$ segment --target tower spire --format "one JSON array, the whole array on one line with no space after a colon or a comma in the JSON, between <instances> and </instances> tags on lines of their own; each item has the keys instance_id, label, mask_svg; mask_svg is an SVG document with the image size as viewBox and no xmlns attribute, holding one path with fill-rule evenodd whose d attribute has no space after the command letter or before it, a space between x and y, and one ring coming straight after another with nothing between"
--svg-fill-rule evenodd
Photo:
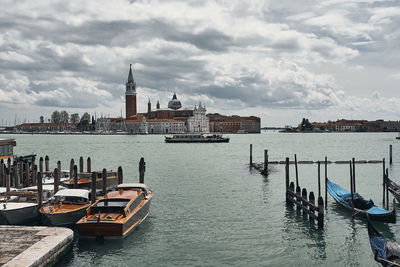
<instances>
[{"instance_id":1,"label":"tower spire","mask_svg":"<svg viewBox=\"0 0 400 267\"><path fill-rule=\"evenodd\" d=\"M128 77L128 84L130 82L134 82L132 71L132 67L131 69L132 64L130 64L130 69Z\"/></svg>"}]
</instances>

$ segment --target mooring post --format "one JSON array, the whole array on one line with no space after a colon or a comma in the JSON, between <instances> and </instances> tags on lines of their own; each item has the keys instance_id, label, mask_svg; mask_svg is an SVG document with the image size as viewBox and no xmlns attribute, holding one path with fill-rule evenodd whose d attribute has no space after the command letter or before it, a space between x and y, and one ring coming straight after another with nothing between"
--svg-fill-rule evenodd
<instances>
[{"instance_id":1,"label":"mooring post","mask_svg":"<svg viewBox=\"0 0 400 267\"><path fill-rule=\"evenodd\" d=\"M139 183L144 183L144 179L145 169L146 168L144 159L143 156L140 160L139 165Z\"/></svg>"},{"instance_id":2,"label":"mooring post","mask_svg":"<svg viewBox=\"0 0 400 267\"><path fill-rule=\"evenodd\" d=\"M47 154L45 157L45 170L47 174L50 170L49 163L49 157Z\"/></svg>"},{"instance_id":3,"label":"mooring post","mask_svg":"<svg viewBox=\"0 0 400 267\"><path fill-rule=\"evenodd\" d=\"M11 158L8 158L7 161L7 167L10 177L11 175ZM10 179L10 187L11 185L11 177Z\"/></svg>"},{"instance_id":4,"label":"mooring post","mask_svg":"<svg viewBox=\"0 0 400 267\"><path fill-rule=\"evenodd\" d=\"M60 183L58 168L55 168L54 171L54 175L53 173L54 179L54 194L58 192L59 190L59 181Z\"/></svg>"},{"instance_id":5,"label":"mooring post","mask_svg":"<svg viewBox=\"0 0 400 267\"><path fill-rule=\"evenodd\" d=\"M119 166L118 169L118 184L122 184L123 182L123 171L121 166Z\"/></svg>"},{"instance_id":6,"label":"mooring post","mask_svg":"<svg viewBox=\"0 0 400 267\"><path fill-rule=\"evenodd\" d=\"M26 181L26 185L29 186L31 185L31 183L29 175L29 165L28 160L25 160L24 163L24 171L25 175L24 175L26 178L25 177Z\"/></svg>"},{"instance_id":7,"label":"mooring post","mask_svg":"<svg viewBox=\"0 0 400 267\"><path fill-rule=\"evenodd\" d=\"M309 194L309 202L314 205L315 205L315 197L313 192L311 191ZM313 220L315 219L311 216L309 216L310 221L311 220ZM311 212L315 214L315 213L314 209L310 209Z\"/></svg>"},{"instance_id":8,"label":"mooring post","mask_svg":"<svg viewBox=\"0 0 400 267\"><path fill-rule=\"evenodd\" d=\"M253 166L252 161L252 144L250 144L250 163L249 164L250 168Z\"/></svg>"},{"instance_id":9,"label":"mooring post","mask_svg":"<svg viewBox=\"0 0 400 267\"><path fill-rule=\"evenodd\" d=\"M295 153L294 157L295 155L295 167L296 181L296 187L300 186L299 185L298 178L298 169L297 160L297 156Z\"/></svg>"},{"instance_id":10,"label":"mooring post","mask_svg":"<svg viewBox=\"0 0 400 267\"><path fill-rule=\"evenodd\" d=\"M82 174L83 173L84 165L83 161L83 157L81 155L79 162L79 173Z\"/></svg>"},{"instance_id":11,"label":"mooring post","mask_svg":"<svg viewBox=\"0 0 400 267\"><path fill-rule=\"evenodd\" d=\"M87 159L87 173L91 173L91 159L89 156Z\"/></svg>"},{"instance_id":12,"label":"mooring post","mask_svg":"<svg viewBox=\"0 0 400 267\"><path fill-rule=\"evenodd\" d=\"M268 151L266 148L264 151L264 168L263 173L264 175L268 175Z\"/></svg>"},{"instance_id":13,"label":"mooring post","mask_svg":"<svg viewBox=\"0 0 400 267\"><path fill-rule=\"evenodd\" d=\"M353 156L352 160L353 170L352 168L353 174L353 192L356 193L356 187L355 172L355 159Z\"/></svg>"},{"instance_id":14,"label":"mooring post","mask_svg":"<svg viewBox=\"0 0 400 267\"><path fill-rule=\"evenodd\" d=\"M78 188L78 170L77 165L74 165L73 170L74 187L75 189Z\"/></svg>"},{"instance_id":15,"label":"mooring post","mask_svg":"<svg viewBox=\"0 0 400 267\"><path fill-rule=\"evenodd\" d=\"M327 173L327 158L325 155L325 208L327 208L327 184L328 180Z\"/></svg>"},{"instance_id":16,"label":"mooring post","mask_svg":"<svg viewBox=\"0 0 400 267\"><path fill-rule=\"evenodd\" d=\"M75 164L74 165L74 161L75 160L71 159L70 164L70 171L69 175L70 179L73 179L74 166Z\"/></svg>"},{"instance_id":17,"label":"mooring post","mask_svg":"<svg viewBox=\"0 0 400 267\"><path fill-rule=\"evenodd\" d=\"M4 162L2 158L0 161L0 186L3 187L5 183L4 180L4 173L5 175L4 168Z\"/></svg>"},{"instance_id":18,"label":"mooring post","mask_svg":"<svg viewBox=\"0 0 400 267\"><path fill-rule=\"evenodd\" d=\"M57 161L57 168L59 177L60 179L62 174L61 169L61 161Z\"/></svg>"},{"instance_id":19,"label":"mooring post","mask_svg":"<svg viewBox=\"0 0 400 267\"><path fill-rule=\"evenodd\" d=\"M322 197L320 195L318 198L318 226L323 226L324 216L324 202Z\"/></svg>"},{"instance_id":20,"label":"mooring post","mask_svg":"<svg viewBox=\"0 0 400 267\"><path fill-rule=\"evenodd\" d=\"M39 172L42 173L43 173L43 157L40 157L39 162Z\"/></svg>"},{"instance_id":21,"label":"mooring post","mask_svg":"<svg viewBox=\"0 0 400 267\"><path fill-rule=\"evenodd\" d=\"M308 208L308 206L306 202L305 202L307 199L307 192L306 188L303 188L302 191L302 200L303 198L302 203L303 207ZM309 213L305 213L307 212L303 210L303 214L307 214L306 215Z\"/></svg>"},{"instance_id":22,"label":"mooring post","mask_svg":"<svg viewBox=\"0 0 400 267\"><path fill-rule=\"evenodd\" d=\"M289 185L289 159L290 158L286 157L285 175L286 183L286 192L288 191Z\"/></svg>"},{"instance_id":23,"label":"mooring post","mask_svg":"<svg viewBox=\"0 0 400 267\"><path fill-rule=\"evenodd\" d=\"M41 172L38 172L37 177L37 185L38 201L38 206L41 207L43 203L43 193L42 180L42 176Z\"/></svg>"},{"instance_id":24,"label":"mooring post","mask_svg":"<svg viewBox=\"0 0 400 267\"><path fill-rule=\"evenodd\" d=\"M33 165L35 166L32 166L32 182L34 186L37 186L37 165Z\"/></svg>"},{"instance_id":25,"label":"mooring post","mask_svg":"<svg viewBox=\"0 0 400 267\"><path fill-rule=\"evenodd\" d=\"M103 168L102 173L102 187L103 195L106 195L107 187L107 172L105 168Z\"/></svg>"},{"instance_id":26,"label":"mooring post","mask_svg":"<svg viewBox=\"0 0 400 267\"><path fill-rule=\"evenodd\" d=\"M91 181L91 203L94 203L96 200L96 180L97 176L95 172L92 172Z\"/></svg>"},{"instance_id":27,"label":"mooring post","mask_svg":"<svg viewBox=\"0 0 400 267\"><path fill-rule=\"evenodd\" d=\"M390 144L390 164L392 164L392 144Z\"/></svg>"},{"instance_id":28,"label":"mooring post","mask_svg":"<svg viewBox=\"0 0 400 267\"><path fill-rule=\"evenodd\" d=\"M320 162L318 159L318 196L321 196L321 191L320 176Z\"/></svg>"},{"instance_id":29,"label":"mooring post","mask_svg":"<svg viewBox=\"0 0 400 267\"><path fill-rule=\"evenodd\" d=\"M14 158L13 163L13 172L12 170L13 174L12 176L13 178L13 187L18 188L19 183L18 180L18 173L17 168L18 170L17 160L18 159ZM0 177L0 182L1 180L1 175ZM1 167L0 170L1 172Z\"/></svg>"},{"instance_id":30,"label":"mooring post","mask_svg":"<svg viewBox=\"0 0 400 267\"><path fill-rule=\"evenodd\" d=\"M385 186L386 182L385 175L385 158L383 158L383 184L382 182L383 190L383 209L385 206Z\"/></svg>"},{"instance_id":31,"label":"mooring post","mask_svg":"<svg viewBox=\"0 0 400 267\"><path fill-rule=\"evenodd\" d=\"M6 182L6 192L8 193L10 190L10 169L6 168L6 172L5 170L6 176L5 174L6 179L5 184Z\"/></svg>"},{"instance_id":32,"label":"mooring post","mask_svg":"<svg viewBox=\"0 0 400 267\"><path fill-rule=\"evenodd\" d=\"M23 175L23 160L21 156L18 161L19 168L18 166L18 168L19 178L21 186L24 186L24 181L25 183Z\"/></svg>"},{"instance_id":33,"label":"mooring post","mask_svg":"<svg viewBox=\"0 0 400 267\"><path fill-rule=\"evenodd\" d=\"M389 192L387 184L386 185L386 210L389 210ZM386 168L386 178L388 178L388 168Z\"/></svg>"},{"instance_id":34,"label":"mooring post","mask_svg":"<svg viewBox=\"0 0 400 267\"><path fill-rule=\"evenodd\" d=\"M297 186L296 189L296 194L297 196L301 196L301 190L300 186ZM296 200L301 203L301 201L300 197L296 197ZM296 205L297 208L300 208L298 207L300 206Z\"/></svg>"},{"instance_id":35,"label":"mooring post","mask_svg":"<svg viewBox=\"0 0 400 267\"><path fill-rule=\"evenodd\" d=\"M354 209L354 202L353 195L354 191L352 190L354 190L353 185L352 168L352 162L351 160L349 161L350 165L350 181L351 197L351 201L353 211Z\"/></svg>"}]
</instances>

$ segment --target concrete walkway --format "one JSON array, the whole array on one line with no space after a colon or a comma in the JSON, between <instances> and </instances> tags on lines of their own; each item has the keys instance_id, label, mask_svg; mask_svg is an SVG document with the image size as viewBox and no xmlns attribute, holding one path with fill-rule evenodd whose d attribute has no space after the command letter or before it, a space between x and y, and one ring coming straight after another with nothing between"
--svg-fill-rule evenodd
<instances>
[{"instance_id":1,"label":"concrete walkway","mask_svg":"<svg viewBox=\"0 0 400 267\"><path fill-rule=\"evenodd\" d=\"M42 266L53 262L71 247L73 238L73 232L71 229L59 227L21 226L0 226L0 266Z\"/></svg>"}]
</instances>

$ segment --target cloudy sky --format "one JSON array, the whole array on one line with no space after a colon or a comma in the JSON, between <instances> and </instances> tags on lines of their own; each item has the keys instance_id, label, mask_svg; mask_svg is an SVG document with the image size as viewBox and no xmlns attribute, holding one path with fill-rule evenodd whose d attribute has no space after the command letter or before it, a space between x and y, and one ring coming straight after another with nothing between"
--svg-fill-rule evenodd
<instances>
[{"instance_id":1,"label":"cloudy sky","mask_svg":"<svg viewBox=\"0 0 400 267\"><path fill-rule=\"evenodd\" d=\"M124 113L124 92L130 63L132 63L138 94L138 112L145 112L149 98L154 105L158 101L165 107L175 91L185 107L200 103L206 105L209 112L217 112L229 115L255 115L261 117L263 126L296 125L304 116L313 121L335 120L339 118L400 120L400 2L396 0L282 0L258 1L226 0L216 1L180 0L170 1L164 0L44 1L2 0L0 14L0 121L13 124L17 114L18 120L37 121L40 115L49 116L53 110L66 110L70 113L87 111L91 114L117 116Z\"/></svg>"}]
</instances>

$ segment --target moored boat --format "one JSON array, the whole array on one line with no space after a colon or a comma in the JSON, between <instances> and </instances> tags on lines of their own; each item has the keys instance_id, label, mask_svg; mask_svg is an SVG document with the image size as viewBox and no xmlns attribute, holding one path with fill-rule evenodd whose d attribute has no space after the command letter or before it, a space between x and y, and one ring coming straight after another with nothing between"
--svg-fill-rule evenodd
<instances>
[{"instance_id":1,"label":"moored boat","mask_svg":"<svg viewBox=\"0 0 400 267\"><path fill-rule=\"evenodd\" d=\"M396 243L386 238L374 228L370 222L368 222L368 234L371 248L373 252L375 261L376 261L382 264L382 266L400 266L400 246Z\"/></svg>"},{"instance_id":2,"label":"moored boat","mask_svg":"<svg viewBox=\"0 0 400 267\"><path fill-rule=\"evenodd\" d=\"M92 182L91 177L91 173L84 174L86 175L81 174L81 177L78 177L78 183L77 187L78 189L82 189L91 190L91 184ZM117 173L112 171L108 171L106 175L106 188L107 190L111 190L115 188L117 186L118 182L118 177ZM97 176L96 179L96 189L102 189L103 187L103 183L102 172L95 172ZM74 182L74 178L72 178L62 181L62 185L66 187L71 189L75 188Z\"/></svg>"},{"instance_id":3,"label":"moored boat","mask_svg":"<svg viewBox=\"0 0 400 267\"><path fill-rule=\"evenodd\" d=\"M396 200L400 202L400 185L399 185L387 177L386 176L385 182L387 186L387 188L396 199Z\"/></svg>"},{"instance_id":4,"label":"moored boat","mask_svg":"<svg viewBox=\"0 0 400 267\"><path fill-rule=\"evenodd\" d=\"M165 138L165 142L168 143L218 143L225 142L223 143L229 142L230 138L228 137L224 137L220 134L207 135L201 134L175 134L171 137L166 136Z\"/></svg>"},{"instance_id":5,"label":"moored boat","mask_svg":"<svg viewBox=\"0 0 400 267\"><path fill-rule=\"evenodd\" d=\"M375 206L372 200L365 200L362 196L357 193L353 193L353 205L351 198L351 193L328 179L327 182L327 189L329 193L335 200L339 204L343 207L349 210L353 211L353 215L356 216L369 217L369 219L378 221L382 221L390 223L396 223L396 211L394 206L393 211L389 211Z\"/></svg>"},{"instance_id":6,"label":"moored boat","mask_svg":"<svg viewBox=\"0 0 400 267\"><path fill-rule=\"evenodd\" d=\"M84 189L63 189L65 190L58 191L50 201L45 205L40 208L39 211L42 216L42 222L48 225L59 226L63 226L72 225L86 215L86 209L90 206L89 195L89 191Z\"/></svg>"},{"instance_id":7,"label":"moored boat","mask_svg":"<svg viewBox=\"0 0 400 267\"><path fill-rule=\"evenodd\" d=\"M153 192L144 184L136 183L119 184L117 190L108 193L103 197L99 199L86 210L86 216L77 222L78 231L80 236L87 237L124 238L137 227L140 223L144 221L148 215L151 200L153 196Z\"/></svg>"}]
</instances>

